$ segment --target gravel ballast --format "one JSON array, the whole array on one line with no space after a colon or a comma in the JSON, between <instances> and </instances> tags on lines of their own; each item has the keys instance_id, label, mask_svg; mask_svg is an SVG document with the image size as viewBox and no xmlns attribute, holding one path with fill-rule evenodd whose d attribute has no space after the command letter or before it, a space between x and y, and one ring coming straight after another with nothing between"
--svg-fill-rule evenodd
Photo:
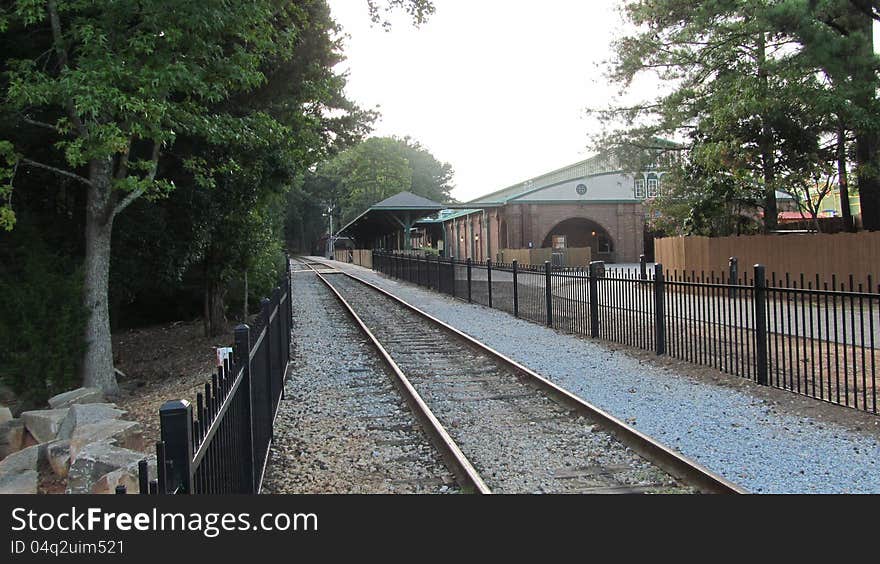
<instances>
[{"instance_id":1,"label":"gravel ballast","mask_svg":"<svg viewBox=\"0 0 880 564\"><path fill-rule=\"evenodd\" d=\"M782 413L768 400L739 389L693 378L669 368L641 360L622 351L611 350L601 342L567 335L486 307L469 304L401 282L397 282L363 268L333 262L337 266L374 283L527 366L561 386L754 493L880 493L880 473L876 462L880 457L880 442L874 433L861 432L818 418Z\"/></svg>"},{"instance_id":2,"label":"gravel ballast","mask_svg":"<svg viewBox=\"0 0 880 564\"><path fill-rule=\"evenodd\" d=\"M293 363L285 385L285 393L275 425L271 456L263 486L263 493L456 493L458 489L451 474L397 392L372 347L353 324L329 290L312 273L295 273L293 284Z\"/></svg>"},{"instance_id":3,"label":"gravel ballast","mask_svg":"<svg viewBox=\"0 0 880 564\"><path fill-rule=\"evenodd\" d=\"M490 356L450 337L445 331L389 298L347 277L339 274L327 277L379 340L494 493L693 493L693 489L686 487L618 441L610 434L550 399Z\"/></svg>"}]
</instances>

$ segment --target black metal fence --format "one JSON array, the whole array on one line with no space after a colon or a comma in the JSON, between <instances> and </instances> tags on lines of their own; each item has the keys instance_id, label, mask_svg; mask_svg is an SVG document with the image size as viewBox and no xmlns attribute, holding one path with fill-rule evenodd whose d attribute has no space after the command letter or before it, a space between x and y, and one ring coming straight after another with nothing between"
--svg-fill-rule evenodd
<instances>
[{"instance_id":1,"label":"black metal fence","mask_svg":"<svg viewBox=\"0 0 880 564\"><path fill-rule=\"evenodd\" d=\"M273 436L273 425L283 393L284 378L290 358L292 310L290 264L288 260L280 285L274 289L270 298L264 298L253 328L244 324L236 327L232 360L227 359L197 395L196 407L186 400L168 401L160 409L160 427L161 441L156 444L157 476L151 480L148 475L147 461L141 461L139 468L139 488L141 494L231 494L259 492Z\"/></svg>"},{"instance_id":2,"label":"black metal fence","mask_svg":"<svg viewBox=\"0 0 880 564\"><path fill-rule=\"evenodd\" d=\"M803 276L767 279L764 266L755 265L748 274L741 272L734 258L728 272L667 272L659 264L649 271L643 261L640 268L607 268L599 261L587 267L554 267L546 262L543 266L483 263L396 253L375 252L372 268L389 276L432 288L460 299L509 312L516 316L567 332L604 339L713 368L771 386L877 414L876 365L878 361L875 344L880 330L880 289L870 277L858 284L851 275L844 281L805 280Z\"/></svg>"}]
</instances>

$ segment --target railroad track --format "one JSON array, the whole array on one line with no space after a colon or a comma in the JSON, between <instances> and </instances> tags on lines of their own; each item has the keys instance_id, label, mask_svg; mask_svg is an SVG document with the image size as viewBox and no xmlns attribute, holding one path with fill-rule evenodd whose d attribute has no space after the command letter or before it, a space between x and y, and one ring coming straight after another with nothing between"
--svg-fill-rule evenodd
<instances>
[{"instance_id":1,"label":"railroad track","mask_svg":"<svg viewBox=\"0 0 880 564\"><path fill-rule=\"evenodd\" d=\"M375 353L371 342L351 320L349 314L311 270L302 266L293 277L297 295L292 304L295 317L300 321L295 329L297 354L275 425L271 462L268 466L263 492L279 494L330 493L455 493L460 491L457 480L392 382L386 365ZM328 348L328 338L335 340Z\"/></svg>"},{"instance_id":2,"label":"railroad track","mask_svg":"<svg viewBox=\"0 0 880 564\"><path fill-rule=\"evenodd\" d=\"M370 283L318 261L303 261L334 294L376 348L394 374L398 387L464 489L482 493L743 493L740 488L562 389L523 366Z\"/></svg>"}]
</instances>

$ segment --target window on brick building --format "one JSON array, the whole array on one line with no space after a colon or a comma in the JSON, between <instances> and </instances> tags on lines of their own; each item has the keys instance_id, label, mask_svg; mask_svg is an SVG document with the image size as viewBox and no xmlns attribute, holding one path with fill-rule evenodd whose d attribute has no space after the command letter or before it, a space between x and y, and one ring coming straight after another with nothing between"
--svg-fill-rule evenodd
<instances>
[{"instance_id":1,"label":"window on brick building","mask_svg":"<svg viewBox=\"0 0 880 564\"><path fill-rule=\"evenodd\" d=\"M642 200L646 198L646 184L644 179L636 179L634 189L634 197L637 199Z\"/></svg>"},{"instance_id":2,"label":"window on brick building","mask_svg":"<svg viewBox=\"0 0 880 564\"><path fill-rule=\"evenodd\" d=\"M659 180L656 178L649 178L647 181L647 198L655 198L660 195L659 190Z\"/></svg>"}]
</instances>

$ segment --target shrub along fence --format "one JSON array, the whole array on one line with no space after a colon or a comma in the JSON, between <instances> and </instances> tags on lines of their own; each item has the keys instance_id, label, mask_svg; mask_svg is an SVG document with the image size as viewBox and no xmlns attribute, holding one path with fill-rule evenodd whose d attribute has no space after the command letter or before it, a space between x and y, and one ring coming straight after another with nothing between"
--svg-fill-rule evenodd
<instances>
[{"instance_id":1,"label":"shrub along fence","mask_svg":"<svg viewBox=\"0 0 880 564\"><path fill-rule=\"evenodd\" d=\"M198 395L195 408L186 400L167 401L160 409L161 441L156 445L157 459L157 477L149 479L146 459L139 465L139 488L141 494L259 494L273 436L273 425L283 393L284 379L290 359L292 310L290 263L287 259L284 273L270 298L264 298L253 328L244 324L236 327L232 360L227 358Z\"/></svg>"},{"instance_id":2,"label":"shrub along fence","mask_svg":"<svg viewBox=\"0 0 880 564\"><path fill-rule=\"evenodd\" d=\"M880 337L880 289L869 275L863 283L852 278L823 282L817 277L767 275L765 267L758 264L742 272L734 259L723 272L685 272L665 270L659 263L648 269L644 259L639 268L610 269L597 260L586 267L554 267L547 261L543 265L497 264L376 252L373 256L374 271L427 287L469 302L477 303L567 332L604 339L710 367L767 385L877 414L876 366L878 362L876 343Z\"/></svg>"}]
</instances>

